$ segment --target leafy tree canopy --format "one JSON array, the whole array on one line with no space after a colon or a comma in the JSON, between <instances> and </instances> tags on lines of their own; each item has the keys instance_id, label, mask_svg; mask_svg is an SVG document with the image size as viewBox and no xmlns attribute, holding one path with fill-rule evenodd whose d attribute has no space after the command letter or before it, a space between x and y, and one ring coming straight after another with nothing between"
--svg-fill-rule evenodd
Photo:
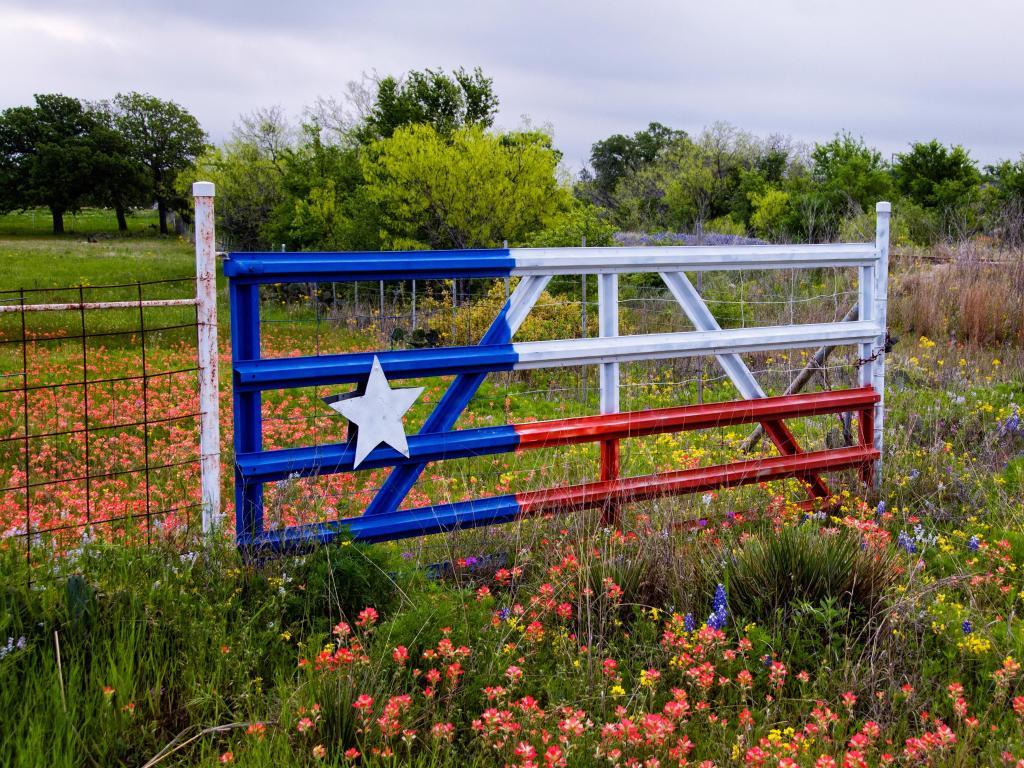
<instances>
[{"instance_id":1,"label":"leafy tree canopy","mask_svg":"<svg viewBox=\"0 0 1024 768\"><path fill-rule=\"evenodd\" d=\"M913 144L909 152L898 155L893 171L897 189L911 200L927 208L943 209L956 207L972 199L980 187L981 175L969 154L962 146L956 145L948 148L934 139L929 142Z\"/></svg>"},{"instance_id":2,"label":"leafy tree canopy","mask_svg":"<svg viewBox=\"0 0 1024 768\"><path fill-rule=\"evenodd\" d=\"M112 103L115 125L125 138L134 158L149 171L152 194L158 205L161 234L167 234L167 210L174 204L181 206L184 202L175 195L175 179L178 173L190 167L206 147L206 136L197 119L181 106L172 101L166 101L147 94L132 92L116 95Z\"/></svg>"},{"instance_id":3,"label":"leafy tree canopy","mask_svg":"<svg viewBox=\"0 0 1024 768\"><path fill-rule=\"evenodd\" d=\"M852 210L872 210L875 203L886 198L890 193L892 184L888 169L879 151L866 145L862 138L856 138L847 132L835 136L831 141L824 144L816 144L811 154L813 179L819 184L821 193L836 216L841 216Z\"/></svg>"},{"instance_id":4,"label":"leafy tree canopy","mask_svg":"<svg viewBox=\"0 0 1024 768\"><path fill-rule=\"evenodd\" d=\"M558 185L556 175L558 157L546 135L536 132L495 135L478 126L458 128L448 139L428 123L401 127L390 138L377 141L363 157L363 170L368 186L368 195L383 211L381 226L384 248L457 248L496 247L505 240L519 244L552 221L569 204L570 194Z\"/></svg>"},{"instance_id":5,"label":"leafy tree canopy","mask_svg":"<svg viewBox=\"0 0 1024 768\"><path fill-rule=\"evenodd\" d=\"M592 144L590 163L593 169L593 181L599 195L606 200L613 193L618 183L625 175L636 172L655 161L661 151L666 147L686 139L687 132L670 128L658 122L651 122L645 130L639 131L630 136L615 134Z\"/></svg>"},{"instance_id":6,"label":"leafy tree canopy","mask_svg":"<svg viewBox=\"0 0 1024 768\"><path fill-rule=\"evenodd\" d=\"M54 234L64 233L63 215L79 209L89 195L104 184L103 173L109 170L121 145L106 131L99 116L78 99L58 94L36 94L35 105L10 108L0 114L0 209L9 210L41 206L50 208Z\"/></svg>"},{"instance_id":7,"label":"leafy tree canopy","mask_svg":"<svg viewBox=\"0 0 1024 768\"><path fill-rule=\"evenodd\" d=\"M479 66L470 73L461 68L450 74L440 70L411 71L402 78L387 76L379 81L375 102L363 126L359 132L365 141L391 137L400 127L416 124L430 124L439 135L448 136L464 126L490 127L498 108L498 97L493 91L493 80L483 75Z\"/></svg>"}]
</instances>

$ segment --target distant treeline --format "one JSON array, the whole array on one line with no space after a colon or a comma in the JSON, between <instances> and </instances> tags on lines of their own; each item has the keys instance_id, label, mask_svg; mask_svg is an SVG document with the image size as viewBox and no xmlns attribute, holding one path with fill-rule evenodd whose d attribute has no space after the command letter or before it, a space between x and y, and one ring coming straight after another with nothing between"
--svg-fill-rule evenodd
<instances>
[{"instance_id":1,"label":"distant treeline","mask_svg":"<svg viewBox=\"0 0 1024 768\"><path fill-rule=\"evenodd\" d=\"M120 231L127 230L126 216L131 209L158 204L161 233L167 233L167 212L171 209L186 210L186 200L176 192L175 182L179 172L192 166L196 158L206 149L206 137L197 119L177 104L140 93L117 94L112 100L93 103L58 94L36 94L34 105L10 108L0 113L0 212L38 207L50 209L54 234L64 233L64 214L76 212L86 205L114 208Z\"/></svg>"},{"instance_id":2,"label":"distant treeline","mask_svg":"<svg viewBox=\"0 0 1024 768\"><path fill-rule=\"evenodd\" d=\"M190 182L201 178L217 183L219 234L235 249L263 249L283 243L294 249L456 248L534 245L610 244L615 231L741 235L783 242L865 238L872 229L874 202L893 200L896 241L926 243L985 234L1015 247L1024 242L1024 158L980 168L965 148L932 141L912 144L889 162L861 139L842 132L827 142L804 147L783 136L758 137L719 122L694 135L656 123L632 135L615 134L593 144L589 167L572 179L563 170L549 130L529 125L506 133L491 129L499 103L492 82L480 72L426 70L350 83L345 99L319 99L295 126L278 107L241 116L230 138L219 147L209 146L197 120L178 105L134 92L94 105L60 95L37 96L35 106L7 109L0 117L0 210L45 206L53 212L55 232L62 229L62 215L86 204L115 208L121 225L131 208L157 203L166 232L165 212L173 208L187 214Z\"/></svg>"},{"instance_id":3,"label":"distant treeline","mask_svg":"<svg viewBox=\"0 0 1024 768\"><path fill-rule=\"evenodd\" d=\"M863 237L865 228L872 229L874 203L883 199L894 202L896 239L924 244L986 233L1019 246L1024 234L1024 158L981 168L960 145L946 147L935 140L915 143L888 162L864 141L845 132L812 147L799 146L783 135L761 139L723 123L716 123L696 136L652 122L647 129L628 136L615 134L592 145L591 168L582 173L575 186L576 195L602 208L616 227L627 230L677 229L751 235L771 240L812 242Z\"/></svg>"}]
</instances>

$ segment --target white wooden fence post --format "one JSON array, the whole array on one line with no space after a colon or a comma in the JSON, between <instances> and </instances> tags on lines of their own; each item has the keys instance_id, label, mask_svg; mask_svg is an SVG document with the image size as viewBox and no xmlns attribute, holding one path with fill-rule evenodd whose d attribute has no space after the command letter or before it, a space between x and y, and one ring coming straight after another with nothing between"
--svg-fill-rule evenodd
<instances>
[{"instance_id":1,"label":"white wooden fence post","mask_svg":"<svg viewBox=\"0 0 1024 768\"><path fill-rule=\"evenodd\" d=\"M210 182L195 182L193 186L195 217L196 281L200 418L200 457L202 504L202 529L207 535L216 529L222 517L221 512L218 345L217 341L216 258L214 206L215 186Z\"/></svg>"},{"instance_id":2,"label":"white wooden fence post","mask_svg":"<svg viewBox=\"0 0 1024 768\"><path fill-rule=\"evenodd\" d=\"M871 383L881 398L875 407L874 424L874 445L879 452L883 451L884 443L885 348L888 341L887 324L888 271L891 205L889 202L877 202L876 207L876 230L875 245L878 255L877 266L875 272L874 304L873 317L881 329L879 338L876 343L877 355L871 365ZM874 479L876 489L881 487L883 461L880 457L877 463Z\"/></svg>"}]
</instances>

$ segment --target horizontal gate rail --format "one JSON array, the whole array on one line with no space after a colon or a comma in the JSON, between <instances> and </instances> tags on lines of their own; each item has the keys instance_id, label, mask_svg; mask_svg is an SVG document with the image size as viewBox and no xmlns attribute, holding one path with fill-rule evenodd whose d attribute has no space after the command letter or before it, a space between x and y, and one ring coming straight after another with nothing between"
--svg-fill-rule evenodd
<instances>
[{"instance_id":1,"label":"horizontal gate rail","mask_svg":"<svg viewBox=\"0 0 1024 768\"><path fill-rule=\"evenodd\" d=\"M853 389L655 409L436 433L413 435L408 438L409 456L405 457L389 447L377 447L359 465L359 470L560 446L605 440L633 438L665 433L733 426L758 422L845 412L867 413L880 398L870 386ZM274 450L236 456L236 464L246 483L267 482L294 477L353 471L355 447L347 443Z\"/></svg>"},{"instance_id":2,"label":"horizontal gate rail","mask_svg":"<svg viewBox=\"0 0 1024 768\"><path fill-rule=\"evenodd\" d=\"M440 533L457 529L512 522L527 516L570 512L601 507L609 501L624 503L643 501L665 496L707 491L811 475L819 472L861 467L880 458L878 450L868 444L846 448L804 453L793 456L780 456L630 478L602 481L561 488L492 497L292 527L239 536L239 544L248 547L284 550L329 542L346 530L355 540L373 542Z\"/></svg>"},{"instance_id":3,"label":"horizontal gate rail","mask_svg":"<svg viewBox=\"0 0 1024 768\"><path fill-rule=\"evenodd\" d=\"M235 363L235 387L242 392L359 382L364 379L373 359L377 356L388 379L449 375L464 372L484 373L602 363L788 349L813 346L823 339L834 345L868 343L878 338L880 330L876 323L862 321L733 329L702 332L685 332L480 345L472 347L453 347L283 358L240 360Z\"/></svg>"},{"instance_id":4,"label":"horizontal gate rail","mask_svg":"<svg viewBox=\"0 0 1024 768\"><path fill-rule=\"evenodd\" d=\"M431 279L476 278L537 275L580 274L580 257L570 249L550 248L504 248L459 250L368 252L268 252L232 253L224 265L225 276L248 284L324 281L342 282L399 279ZM847 243L822 245L688 246L596 247L586 248L586 271L594 273L625 273L679 271L703 271L854 267L870 266L877 260L874 244Z\"/></svg>"},{"instance_id":5,"label":"horizontal gate rail","mask_svg":"<svg viewBox=\"0 0 1024 768\"><path fill-rule=\"evenodd\" d=\"M14 304L0 305L0 313L12 313L50 311L71 311L94 310L129 309L167 307L198 306L198 300L194 298L183 298L181 299L160 299L133 301L87 302L24 304Z\"/></svg>"}]
</instances>

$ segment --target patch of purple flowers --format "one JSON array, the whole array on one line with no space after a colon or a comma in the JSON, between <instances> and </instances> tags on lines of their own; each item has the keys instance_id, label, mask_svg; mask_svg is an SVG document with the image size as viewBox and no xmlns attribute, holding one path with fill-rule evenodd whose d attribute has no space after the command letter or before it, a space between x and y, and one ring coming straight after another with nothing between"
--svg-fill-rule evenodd
<instances>
[{"instance_id":1,"label":"patch of purple flowers","mask_svg":"<svg viewBox=\"0 0 1024 768\"><path fill-rule=\"evenodd\" d=\"M707 621L707 625L714 629L720 629L724 628L727 622L728 615L727 598L725 587L720 582L716 587L712 604L712 612Z\"/></svg>"},{"instance_id":2,"label":"patch of purple flowers","mask_svg":"<svg viewBox=\"0 0 1024 768\"><path fill-rule=\"evenodd\" d=\"M1007 417L1005 421L1001 422L998 431L1001 436L1024 436L1024 424L1022 424L1018 406L1013 405L1011 414Z\"/></svg>"},{"instance_id":3,"label":"patch of purple flowers","mask_svg":"<svg viewBox=\"0 0 1024 768\"><path fill-rule=\"evenodd\" d=\"M897 538L897 546L903 549L908 553L913 554L917 552L917 548L914 539L904 531L901 531Z\"/></svg>"}]
</instances>

